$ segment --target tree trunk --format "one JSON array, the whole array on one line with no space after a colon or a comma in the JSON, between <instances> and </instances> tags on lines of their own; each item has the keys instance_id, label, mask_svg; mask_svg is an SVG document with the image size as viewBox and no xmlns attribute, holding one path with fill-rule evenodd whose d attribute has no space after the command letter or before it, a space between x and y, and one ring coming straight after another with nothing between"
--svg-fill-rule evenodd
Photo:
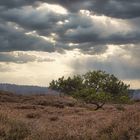
<instances>
[{"instance_id":1,"label":"tree trunk","mask_svg":"<svg viewBox=\"0 0 140 140\"><path fill-rule=\"evenodd\" d=\"M103 107L105 103L106 102L101 103L95 102L85 102L88 103L92 104L96 105L96 106L95 110L102 109L103 109Z\"/></svg>"}]
</instances>

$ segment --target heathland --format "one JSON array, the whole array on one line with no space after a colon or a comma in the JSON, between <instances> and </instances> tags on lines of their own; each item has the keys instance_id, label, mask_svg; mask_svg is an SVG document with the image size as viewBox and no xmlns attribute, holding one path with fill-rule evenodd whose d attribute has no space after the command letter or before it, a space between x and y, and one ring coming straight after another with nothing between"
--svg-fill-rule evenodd
<instances>
[{"instance_id":1,"label":"heathland","mask_svg":"<svg viewBox=\"0 0 140 140\"><path fill-rule=\"evenodd\" d=\"M0 140L140 140L140 102L135 102L127 104L110 103L106 103L100 110L95 111L95 104L85 103L79 100L77 100L70 96L48 95L16 95L8 92L0 91Z\"/></svg>"}]
</instances>

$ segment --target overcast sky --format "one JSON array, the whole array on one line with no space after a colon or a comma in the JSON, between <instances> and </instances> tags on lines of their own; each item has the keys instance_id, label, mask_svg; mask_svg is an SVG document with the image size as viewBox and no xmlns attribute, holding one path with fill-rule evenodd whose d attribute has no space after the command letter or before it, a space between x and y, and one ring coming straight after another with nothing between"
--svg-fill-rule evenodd
<instances>
[{"instance_id":1,"label":"overcast sky","mask_svg":"<svg viewBox=\"0 0 140 140\"><path fill-rule=\"evenodd\" d=\"M53 79L56 79L61 76L67 76L79 73L81 74L90 70L104 70L118 77L125 82L131 85L131 88L140 88L140 0L0 0L0 82L5 83L27 84L32 85L48 86L49 82Z\"/></svg>"}]
</instances>

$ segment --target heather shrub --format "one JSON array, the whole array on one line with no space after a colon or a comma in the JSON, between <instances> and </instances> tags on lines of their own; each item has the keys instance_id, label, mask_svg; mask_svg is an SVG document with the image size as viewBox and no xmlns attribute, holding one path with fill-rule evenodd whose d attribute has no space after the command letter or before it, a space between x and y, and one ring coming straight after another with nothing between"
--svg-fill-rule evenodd
<instances>
[{"instance_id":1,"label":"heather shrub","mask_svg":"<svg viewBox=\"0 0 140 140\"><path fill-rule=\"evenodd\" d=\"M133 111L126 111L128 112L124 112L123 115L113 121L112 122L110 125L102 128L101 129L99 132L99 139L102 140L139 140L140 138L140 117L139 112Z\"/></svg>"},{"instance_id":2,"label":"heather shrub","mask_svg":"<svg viewBox=\"0 0 140 140\"><path fill-rule=\"evenodd\" d=\"M21 121L17 120L15 120L8 118L8 116L1 114L0 115L0 140L23 140L30 134L30 130L28 128L26 124Z\"/></svg>"}]
</instances>

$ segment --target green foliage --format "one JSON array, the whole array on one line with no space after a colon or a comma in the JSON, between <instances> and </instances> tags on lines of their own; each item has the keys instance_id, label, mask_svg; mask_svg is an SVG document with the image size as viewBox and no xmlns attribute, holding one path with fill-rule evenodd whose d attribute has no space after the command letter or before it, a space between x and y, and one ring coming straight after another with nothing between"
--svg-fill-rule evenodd
<instances>
[{"instance_id":1,"label":"green foliage","mask_svg":"<svg viewBox=\"0 0 140 140\"><path fill-rule=\"evenodd\" d=\"M122 103L126 103L130 101L130 98L127 96L122 96L121 95L120 100Z\"/></svg>"},{"instance_id":2,"label":"green foliage","mask_svg":"<svg viewBox=\"0 0 140 140\"><path fill-rule=\"evenodd\" d=\"M83 85L83 80L82 76L79 75L75 76L71 77L73 78L69 77L66 79L63 78L65 77L62 77L55 81L53 80L50 84L49 88L53 89L54 90L68 94L70 94L70 93L75 91L80 90L83 88L84 84Z\"/></svg>"},{"instance_id":3,"label":"green foliage","mask_svg":"<svg viewBox=\"0 0 140 140\"><path fill-rule=\"evenodd\" d=\"M104 92L110 93L114 95L123 95L127 93L128 91L129 85L127 85L125 84L113 75L107 74L106 72L102 71L91 71L81 76L79 75L71 77L69 77L66 79L63 77L62 77L55 81L54 79L50 84L50 88L58 91L63 92L67 94L74 91L78 91L85 88L89 89L90 88L94 89L97 92L103 91Z\"/></svg>"},{"instance_id":4,"label":"green foliage","mask_svg":"<svg viewBox=\"0 0 140 140\"><path fill-rule=\"evenodd\" d=\"M69 77L66 79L63 77L62 77L55 81L54 79L50 84L50 88L57 91L62 92L69 95L73 95L76 99L77 98L81 99L87 102L96 101L102 101L102 102L113 99L118 99L123 102L127 102L129 100L128 95L128 91L129 85L127 85L125 84L116 77L114 75L108 74L104 71L90 71L85 74L80 76L80 75L75 76L71 77L73 78Z\"/></svg>"},{"instance_id":5,"label":"green foliage","mask_svg":"<svg viewBox=\"0 0 140 140\"><path fill-rule=\"evenodd\" d=\"M73 92L73 96L74 98L82 100L87 103L92 103L93 101L96 102L105 102L111 100L112 97L111 96L108 92L108 94L103 92L98 92L98 93L93 89L84 89L79 91L78 91L74 93Z\"/></svg>"},{"instance_id":6,"label":"green foliage","mask_svg":"<svg viewBox=\"0 0 140 140\"><path fill-rule=\"evenodd\" d=\"M92 71L88 72L84 75L85 83L86 87L89 88L93 88L97 91L95 92L102 91L113 94L113 95L117 95L124 94L128 92L129 85L127 85L125 84L116 77L113 75L107 74L106 72L102 71L93 71L91 72Z\"/></svg>"},{"instance_id":7,"label":"green foliage","mask_svg":"<svg viewBox=\"0 0 140 140\"><path fill-rule=\"evenodd\" d=\"M129 104L133 103L133 102L128 95L122 95L120 96L114 96L113 99L114 102L122 104Z\"/></svg>"}]
</instances>

